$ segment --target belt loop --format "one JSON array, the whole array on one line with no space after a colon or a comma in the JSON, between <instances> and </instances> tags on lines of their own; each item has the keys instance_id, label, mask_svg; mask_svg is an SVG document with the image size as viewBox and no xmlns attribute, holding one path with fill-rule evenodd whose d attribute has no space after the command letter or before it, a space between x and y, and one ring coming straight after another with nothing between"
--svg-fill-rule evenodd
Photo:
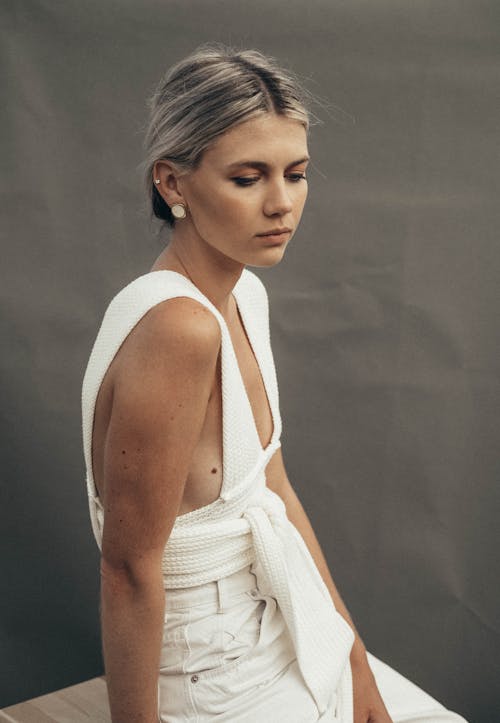
<instances>
[{"instance_id":1,"label":"belt loop","mask_svg":"<svg viewBox=\"0 0 500 723\"><path fill-rule=\"evenodd\" d=\"M224 606L225 602L224 579L218 579L216 580L218 599L218 608L217 613L225 613Z\"/></svg>"}]
</instances>

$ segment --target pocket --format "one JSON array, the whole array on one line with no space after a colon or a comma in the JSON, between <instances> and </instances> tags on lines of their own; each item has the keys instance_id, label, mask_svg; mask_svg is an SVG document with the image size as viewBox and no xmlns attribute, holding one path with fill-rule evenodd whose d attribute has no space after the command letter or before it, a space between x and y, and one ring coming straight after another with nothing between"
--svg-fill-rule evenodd
<instances>
[{"instance_id":1,"label":"pocket","mask_svg":"<svg viewBox=\"0 0 500 723\"><path fill-rule=\"evenodd\" d=\"M204 667L188 677L186 682L200 718L204 720L249 720L254 704L266 708L266 700L272 708L272 686L284 675L295 658L295 652L286 634L285 623L277 607L276 599L270 595L265 595L255 588L246 591L231 599L226 611L220 615L218 647L219 661L211 668ZM190 644L195 642L189 637Z\"/></svg>"},{"instance_id":2,"label":"pocket","mask_svg":"<svg viewBox=\"0 0 500 723\"><path fill-rule=\"evenodd\" d=\"M220 613L212 606L193 609L191 619L186 627L186 637L189 653L185 668L187 673L200 673L204 676L226 672L237 666L252 654L260 639L261 623L266 601L262 596L252 597L248 591L232 597L224 611Z\"/></svg>"},{"instance_id":3,"label":"pocket","mask_svg":"<svg viewBox=\"0 0 500 723\"><path fill-rule=\"evenodd\" d=\"M221 665L237 660L250 653L259 642L263 614L266 604L264 597L251 596L248 591L234 603L228 611L220 615L222 632L222 646Z\"/></svg>"}]
</instances>

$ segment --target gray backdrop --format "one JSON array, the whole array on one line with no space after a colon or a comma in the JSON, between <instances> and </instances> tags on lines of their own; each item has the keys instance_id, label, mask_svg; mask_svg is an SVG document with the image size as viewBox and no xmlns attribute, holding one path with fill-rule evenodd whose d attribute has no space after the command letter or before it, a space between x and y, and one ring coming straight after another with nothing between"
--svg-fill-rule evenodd
<instances>
[{"instance_id":1,"label":"gray backdrop","mask_svg":"<svg viewBox=\"0 0 500 723\"><path fill-rule=\"evenodd\" d=\"M91 532L86 500L80 420L80 382L105 306L119 289L149 268L164 243L143 211L138 166L146 114L145 99L168 66L208 39L263 50L300 74L311 91L327 99L330 107L313 109L325 123L312 127L308 201L301 225L279 267L255 270L267 285L271 303L271 328L284 426L282 442L289 475L314 525L340 591L369 650L475 723L498 721L500 658L499 559L499 329L498 168L500 3L433 0L263 1L64 0L1 3L2 146L1 380L2 464L1 522L3 591L0 597L1 707L102 674L98 618L98 551Z\"/></svg>"}]
</instances>

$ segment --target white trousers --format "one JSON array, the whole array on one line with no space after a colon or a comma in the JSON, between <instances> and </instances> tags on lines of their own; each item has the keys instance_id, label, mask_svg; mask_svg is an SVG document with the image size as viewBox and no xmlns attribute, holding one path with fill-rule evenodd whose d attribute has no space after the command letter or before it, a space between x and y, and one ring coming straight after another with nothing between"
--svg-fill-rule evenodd
<instances>
[{"instance_id":1,"label":"white trousers","mask_svg":"<svg viewBox=\"0 0 500 723\"><path fill-rule=\"evenodd\" d=\"M300 672L284 619L274 597L262 594L256 585L256 578L249 566L227 577L201 586L166 591L165 623L158 681L158 715L161 723L206 723L213 720L222 723L340 723L332 709L321 716ZM368 652L368 660L383 700L394 723L468 723L463 717L449 710L394 669Z\"/></svg>"}]
</instances>

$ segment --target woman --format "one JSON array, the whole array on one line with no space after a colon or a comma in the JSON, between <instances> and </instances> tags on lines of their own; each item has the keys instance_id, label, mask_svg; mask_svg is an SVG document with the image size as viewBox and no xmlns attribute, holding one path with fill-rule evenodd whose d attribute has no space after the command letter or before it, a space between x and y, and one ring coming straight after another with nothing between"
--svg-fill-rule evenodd
<instances>
[{"instance_id":1,"label":"woman","mask_svg":"<svg viewBox=\"0 0 500 723\"><path fill-rule=\"evenodd\" d=\"M280 446L281 423L277 383L269 337L268 298L263 282L247 266L270 267L279 263L299 223L307 194L309 116L302 91L293 77L257 51L237 51L209 43L171 68L151 100L151 119L146 138L145 179L154 214L172 228L170 241L149 270L119 292L107 309L88 364L83 385L83 431L91 520L101 552L101 612L103 651L113 723L150 723L154 721L313 722L464 721L367 651L334 584L308 518L287 477Z\"/></svg>"}]
</instances>

